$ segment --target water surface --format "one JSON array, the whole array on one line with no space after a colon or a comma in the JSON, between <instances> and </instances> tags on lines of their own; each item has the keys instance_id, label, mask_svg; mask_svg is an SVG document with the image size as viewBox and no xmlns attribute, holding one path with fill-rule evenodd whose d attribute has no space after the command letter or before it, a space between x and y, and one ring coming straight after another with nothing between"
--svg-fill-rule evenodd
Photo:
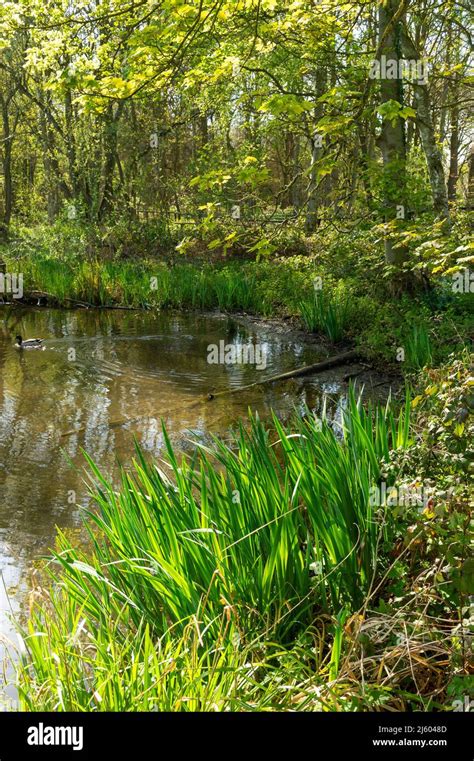
<instances>
[{"instance_id":1,"label":"water surface","mask_svg":"<svg viewBox=\"0 0 474 761\"><path fill-rule=\"evenodd\" d=\"M207 393L243 385L320 359L320 348L296 332L278 330L273 324L252 323L218 315L186 315L156 314L148 312L29 309L4 309L0 310L0 640L13 637L8 614L24 612L35 562L53 546L57 526L71 531L80 527L80 512L89 499L83 473L85 448L110 478L117 479L119 459L126 466L133 455L134 436L147 452L159 457L163 449L162 420L178 449L190 448L194 438L204 441L212 434L225 435L231 426L251 408L265 418L273 408L284 419L296 408L320 408L324 394L331 394L337 405L343 405L348 386L341 380L349 368L338 368L317 376L274 384L207 401ZM268 366L259 372L253 365L208 364L208 346L223 340L228 344L259 345ZM12 342L18 332L24 337L45 337L45 350L17 351Z\"/></svg>"}]
</instances>

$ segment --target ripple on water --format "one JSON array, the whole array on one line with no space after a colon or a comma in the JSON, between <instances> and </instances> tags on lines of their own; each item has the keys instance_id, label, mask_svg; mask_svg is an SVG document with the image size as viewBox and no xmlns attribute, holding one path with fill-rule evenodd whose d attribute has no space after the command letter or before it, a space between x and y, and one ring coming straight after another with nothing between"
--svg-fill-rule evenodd
<instances>
[{"instance_id":1,"label":"ripple on water","mask_svg":"<svg viewBox=\"0 0 474 761\"><path fill-rule=\"evenodd\" d=\"M33 563L54 545L56 527L75 531L80 524L80 508L90 501L83 474L85 448L109 477L118 482L119 473L118 460L127 465L134 454L134 436L148 453L161 457L164 446L162 420L173 442L183 450L193 449L195 440L209 442L211 434L224 434L239 417L246 415L249 406L265 417L273 407L282 417L307 406L320 410L324 391L343 403L341 374L332 373L316 378L297 379L288 384L275 384L216 399L211 403L204 401L210 391L238 387L319 359L317 349L292 335L281 334L267 327L247 326L227 317L198 315L180 316L137 312L101 311L15 310L15 324L0 333L0 564L15 613L24 600ZM209 344L258 342L265 348L268 364L263 372L251 366L211 365L207 362ZM25 337L40 336L46 339L46 351L19 351L12 348L13 338L19 331ZM7 619L9 603L0 578L0 633L12 632Z\"/></svg>"}]
</instances>

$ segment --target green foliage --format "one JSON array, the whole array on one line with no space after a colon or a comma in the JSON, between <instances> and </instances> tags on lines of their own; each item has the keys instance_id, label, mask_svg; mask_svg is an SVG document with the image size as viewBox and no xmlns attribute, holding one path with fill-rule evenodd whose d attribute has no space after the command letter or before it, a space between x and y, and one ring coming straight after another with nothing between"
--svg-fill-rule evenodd
<instances>
[{"instance_id":1,"label":"green foliage","mask_svg":"<svg viewBox=\"0 0 474 761\"><path fill-rule=\"evenodd\" d=\"M29 655L21 666L20 700L24 710L33 711L202 711L241 710L250 705L258 688L247 662L248 654L245 650L239 651L228 634L229 624L223 615L220 636L211 641L208 632L200 632L197 618L187 625L181 636L152 637L148 626L144 623L131 630L126 606L115 612L117 616L98 626L87 610L82 610L66 590L57 593L51 603L50 616L34 615L25 639Z\"/></svg>"},{"instance_id":2,"label":"green foliage","mask_svg":"<svg viewBox=\"0 0 474 761\"><path fill-rule=\"evenodd\" d=\"M271 434L254 418L228 446L220 443L180 463L168 442L168 462L161 471L138 455L133 474L124 473L120 495L98 472L97 510L87 517L93 549L82 553L60 534L50 604L36 609L26 637L28 657L21 665L21 696L27 709L69 710L269 710L276 708L323 710L430 708L443 698L437 661L465 671L462 619L473 570L466 557L468 526L463 468L471 471L472 372L465 358L472 322L472 214L457 207L472 206L469 159L460 163L447 220L432 181L437 151L428 147L412 103L413 77L403 77L383 103L368 74L375 47L373 21L379 4L322 3L267 0L240 2L93 4L25 1L0 7L2 112L0 229L2 257L10 272L23 272L27 299L45 291L51 304L241 311L292 317L333 342L352 341L367 358L412 379L423 368L430 381L417 397L419 435L413 448L408 405L397 419L392 410L365 409L350 395L339 437L326 420L318 421L309 413L287 430L276 419ZM421 61L428 53L434 76L425 94L433 114L433 146L438 138L440 112L451 118L451 170L458 160L457 137L467 132L468 8L427 8L422 23L436 35L421 35L416 3L397 21L397 29L416 41ZM376 510L368 502L368 489L381 480L429 478L430 473L455 494L422 511ZM402 264L384 265L385 240L407 253ZM381 126L401 126L396 147L380 133ZM315 273L322 278L323 292L315 295L312 284ZM458 353L446 368L435 368L452 350ZM393 639L396 628L408 640L402 649ZM444 647L449 626L456 657ZM452 679L448 695L460 695L458 679ZM318 227L305 238L305 216ZM437 654L424 661L427 641ZM390 220L396 204L404 217Z\"/></svg>"},{"instance_id":3,"label":"green foliage","mask_svg":"<svg viewBox=\"0 0 474 761\"><path fill-rule=\"evenodd\" d=\"M198 464L178 460L166 438L171 475L146 463L141 453L135 465L135 477L122 473L122 493L118 496L90 463L102 491L95 497L101 512L88 515L108 541L96 549L98 556L93 577L94 595L90 602L97 617L111 589L122 590L122 597L132 603L131 617L146 615L149 624L162 632L170 621L177 625L197 613L206 598L205 625L211 627L225 600L246 625L255 617L272 632L291 629L296 617L303 622L314 605L359 605L374 571L374 553L379 528L367 499L371 483L379 477L378 459L388 455L390 444L406 447L409 442L404 415L398 426L389 410L367 413L352 395L341 442L328 424L311 418L296 423L290 434L274 419L279 444L272 443L262 423L252 418L249 433L242 428L231 447L218 442L214 451L200 450ZM321 562L324 569L313 600L308 599L311 563ZM69 549L65 545L57 558L64 566ZM95 575L110 565L108 582ZM115 555L129 558L131 562L114 564Z\"/></svg>"},{"instance_id":4,"label":"green foliage","mask_svg":"<svg viewBox=\"0 0 474 761\"><path fill-rule=\"evenodd\" d=\"M379 551L390 544L394 528L370 505L369 488L380 476L380 465L392 447L410 447L408 406L397 420L389 409L365 410L352 392L344 420L342 441L326 421L309 416L288 430L274 419L276 440L256 418L247 432L242 426L230 446L218 441L210 448L199 447L192 459L178 459L167 437L167 459L163 467L147 462L139 449L132 473L122 472L122 488L118 493L90 461L96 509L86 512L91 550L78 550L61 531L48 573L53 584L50 601L38 606L23 637L27 654L20 666L20 689L24 707L63 710L220 710L250 701L257 686L253 679L263 649L277 641L291 653L294 642L306 635L319 612L340 615L328 667L331 676L337 676L343 641L341 626L351 611L357 610L386 561ZM258 690L260 702L270 699L264 685Z\"/></svg>"},{"instance_id":5,"label":"green foliage","mask_svg":"<svg viewBox=\"0 0 474 761\"><path fill-rule=\"evenodd\" d=\"M412 330L407 339L406 354L407 365L408 369L418 370L430 365L432 361L432 351L431 342L428 330L426 326L422 324L413 326Z\"/></svg>"},{"instance_id":6,"label":"green foliage","mask_svg":"<svg viewBox=\"0 0 474 761\"><path fill-rule=\"evenodd\" d=\"M96 507L84 514L91 547L82 551L60 532L46 582L50 591L38 598L27 630L23 632L24 651L18 666L20 700L25 710L238 710L423 710L452 710L456 697L466 693L463 630L457 615L469 615L469 516L464 465L456 460L461 442L444 411L445 405L464 403L471 386L468 361L445 368L436 379L441 394L423 386L413 403L418 416L413 422L409 399L397 417L391 408L364 408L351 392L342 423L342 439L324 417L320 420L309 413L286 428L275 419L272 433L255 418L247 431L242 426L231 442L198 447L193 456L179 459L168 441L166 460L159 465L147 462L139 450L132 473L124 473L118 493L90 462ZM413 483L414 474L423 481L431 471L432 436L447 454L437 465L451 492L435 491L425 507L372 506L367 494L370 485ZM428 662L436 679L434 684L420 680ZM361 690L356 665L362 663L366 678ZM391 670L380 680L379 662L384 661ZM433 647L444 665L426 659ZM434 420L444 420L441 439ZM449 692L440 695L440 684Z\"/></svg>"},{"instance_id":7,"label":"green foliage","mask_svg":"<svg viewBox=\"0 0 474 761\"><path fill-rule=\"evenodd\" d=\"M336 300L333 296L328 296L322 291L315 291L312 299L307 300L300 303L301 316L306 327L313 332L324 332L330 340L335 343L339 342L343 338L348 321L349 311L347 298Z\"/></svg>"},{"instance_id":8,"label":"green foliage","mask_svg":"<svg viewBox=\"0 0 474 761\"><path fill-rule=\"evenodd\" d=\"M447 458L452 462L452 456L461 456L460 466L472 471L474 454L472 447L474 404L474 377L468 352L460 359L456 359L452 356L449 364L438 369L428 370L428 383L422 390L422 394L416 396L414 402L419 408L419 414L423 419L424 436L427 448L431 448L437 443L441 443L446 449Z\"/></svg>"},{"instance_id":9,"label":"green foliage","mask_svg":"<svg viewBox=\"0 0 474 761\"><path fill-rule=\"evenodd\" d=\"M189 251L186 255L171 252L167 257L131 256L126 258L105 247L100 258L94 248L95 232L86 237L81 225L69 223L34 232L22 231L17 240L3 246L2 255L10 271L23 271L25 293L36 290L49 293L57 303L71 305L71 299L101 305L123 305L138 307L244 311L258 314L300 317L307 328L319 332L335 342L345 339L354 341L369 358L395 370L416 370L425 364L433 365L446 359L457 346L461 351L467 342L473 315L471 293L454 292L449 283L442 281L427 289L400 298L392 296L380 260L375 230L358 230L344 236L323 232L313 242L315 251L309 254L252 261L229 254L224 260L217 248L217 258L213 259L214 252ZM294 249L297 242L289 228L282 244ZM143 230L145 248L149 247L144 238L154 239L157 229L150 225ZM321 278L322 294L314 293L315 276ZM405 350L405 363L397 362L397 349Z\"/></svg>"}]
</instances>

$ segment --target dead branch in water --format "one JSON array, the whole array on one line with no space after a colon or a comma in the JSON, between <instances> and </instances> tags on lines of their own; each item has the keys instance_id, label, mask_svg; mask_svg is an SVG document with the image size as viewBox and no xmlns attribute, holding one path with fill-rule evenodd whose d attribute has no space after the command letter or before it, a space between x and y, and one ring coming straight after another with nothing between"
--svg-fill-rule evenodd
<instances>
[{"instance_id":1,"label":"dead branch in water","mask_svg":"<svg viewBox=\"0 0 474 761\"><path fill-rule=\"evenodd\" d=\"M197 400L186 405L186 409L190 409L215 398L231 394L277 381L318 373L330 368L341 365L360 357L359 351L351 350L311 365L304 366L288 372L279 374L247 385L232 389L228 389L214 394L209 393L206 398ZM115 428L150 417L151 416L148 415L135 418L113 421L108 424L108 428ZM61 434L61 438L77 435L82 433L86 430L86 426L81 428L71 430ZM183 409L183 404L175 409ZM173 410L167 410L168 414Z\"/></svg>"},{"instance_id":2,"label":"dead branch in water","mask_svg":"<svg viewBox=\"0 0 474 761\"><path fill-rule=\"evenodd\" d=\"M239 392L245 390L277 381L289 379L322 372L326 370L346 363L360 357L360 353L354 349L329 358L314 364L301 367L291 371L266 378L262 380L243 386L236 388L208 394L207 400L212 400L218 397Z\"/></svg>"},{"instance_id":3,"label":"dead branch in water","mask_svg":"<svg viewBox=\"0 0 474 761\"><path fill-rule=\"evenodd\" d=\"M43 298L58 305L63 305L63 302L67 302L78 308L104 310L114 310L141 311L150 308L149 305L134 307L125 305L111 304L95 304L70 297L59 297L45 291L33 290L25 293L23 299L35 298L39 299ZM24 300L17 300L8 303L12 306L23 306L27 305Z\"/></svg>"}]
</instances>

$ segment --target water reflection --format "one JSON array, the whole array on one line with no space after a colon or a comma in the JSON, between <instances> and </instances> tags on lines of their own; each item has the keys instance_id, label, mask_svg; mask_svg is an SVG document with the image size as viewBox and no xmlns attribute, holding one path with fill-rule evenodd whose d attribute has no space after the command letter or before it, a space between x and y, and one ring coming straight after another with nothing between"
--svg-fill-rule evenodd
<instances>
[{"instance_id":1,"label":"water reflection","mask_svg":"<svg viewBox=\"0 0 474 761\"><path fill-rule=\"evenodd\" d=\"M88 498L83 473L83 447L110 477L117 478L117 459L126 464L132 456L134 435L148 452L159 455L164 445L160 419L164 420L173 441L181 448L188 446L188 431L204 440L212 433L222 433L250 408L266 416L272 408L284 418L295 408L320 408L323 391L340 396L341 378L348 369L332 370L320 376L289 381L205 402L208 392L248 384L263 377L316 361L320 355L316 347L294 334L279 333L271 327L247 325L229 317L158 315L145 312L107 311L15 310L10 315L5 309L0 314L4 329L0 331L0 573L0 633L10 633L6 615L11 606L16 614L26 594L32 564L54 544L55 526L72 529L80 524L79 507L87 504ZM207 363L208 345L222 340L242 345L257 342L264 348L267 368L260 372L250 365L211 365ZM46 339L45 351L20 351L13 349L13 336L19 331L25 338L38 336Z\"/></svg>"}]
</instances>

